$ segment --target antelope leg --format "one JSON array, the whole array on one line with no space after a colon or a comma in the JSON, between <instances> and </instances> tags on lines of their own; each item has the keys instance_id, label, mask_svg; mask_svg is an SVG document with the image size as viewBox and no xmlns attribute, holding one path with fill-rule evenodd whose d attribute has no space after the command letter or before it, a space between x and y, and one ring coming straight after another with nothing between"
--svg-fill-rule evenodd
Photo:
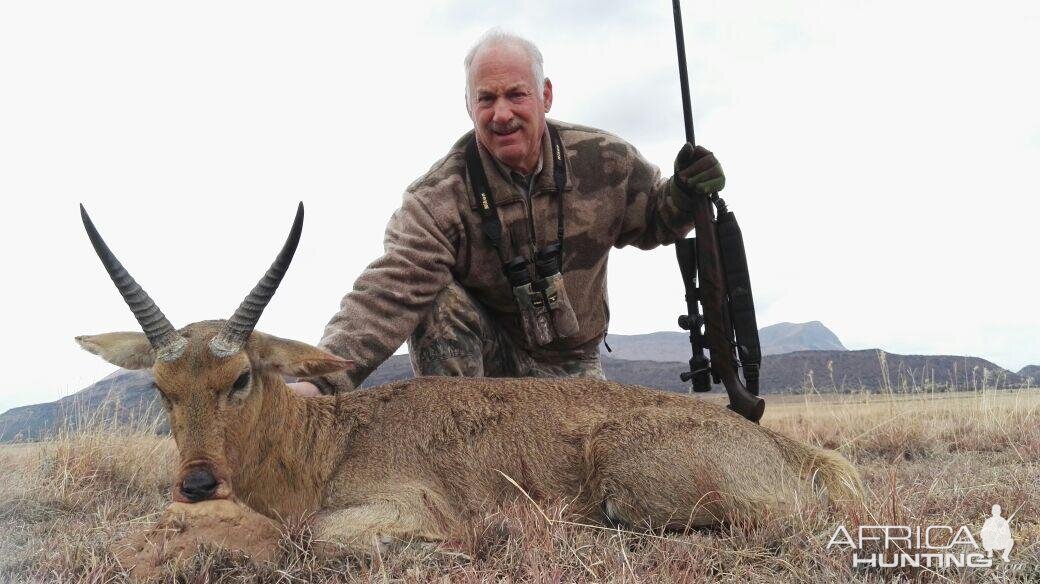
<instances>
[{"instance_id":1,"label":"antelope leg","mask_svg":"<svg viewBox=\"0 0 1040 584\"><path fill-rule=\"evenodd\" d=\"M345 553L380 553L401 544L442 542L449 539L450 530L444 519L428 505L428 501L403 498L399 492L379 496L365 497L372 502L323 513L315 521L313 529L315 548L321 555L339 555Z\"/></svg>"}]
</instances>

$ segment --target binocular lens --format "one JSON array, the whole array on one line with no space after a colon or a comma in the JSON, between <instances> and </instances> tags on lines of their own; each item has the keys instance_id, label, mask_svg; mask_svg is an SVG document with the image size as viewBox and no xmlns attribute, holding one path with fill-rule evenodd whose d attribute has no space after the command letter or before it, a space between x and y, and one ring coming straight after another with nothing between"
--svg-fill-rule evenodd
<instances>
[{"instance_id":1,"label":"binocular lens","mask_svg":"<svg viewBox=\"0 0 1040 584\"><path fill-rule=\"evenodd\" d=\"M503 267L506 276L511 286L516 287L525 285L531 283L531 277L527 267L529 263L524 257L518 256L506 263Z\"/></svg>"},{"instance_id":2,"label":"binocular lens","mask_svg":"<svg viewBox=\"0 0 1040 584\"><path fill-rule=\"evenodd\" d=\"M536 274L539 279L547 278L558 274L561 270L560 262L561 248L560 243L554 243L537 251L534 262ZM503 265L503 270L512 287L522 286L531 283L532 279L529 270L530 263L524 256L517 256Z\"/></svg>"},{"instance_id":3,"label":"binocular lens","mask_svg":"<svg viewBox=\"0 0 1040 584\"><path fill-rule=\"evenodd\" d=\"M554 243L543 248L536 253L535 262L536 271L539 278L545 278L560 272L560 251L561 247L559 243Z\"/></svg>"}]
</instances>

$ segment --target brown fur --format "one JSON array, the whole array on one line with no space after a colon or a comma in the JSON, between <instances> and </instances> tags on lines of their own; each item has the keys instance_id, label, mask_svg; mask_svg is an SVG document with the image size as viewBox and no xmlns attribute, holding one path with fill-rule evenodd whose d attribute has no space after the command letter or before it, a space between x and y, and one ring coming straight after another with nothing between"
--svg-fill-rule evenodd
<instances>
[{"instance_id":1,"label":"brown fur","mask_svg":"<svg viewBox=\"0 0 1040 584\"><path fill-rule=\"evenodd\" d=\"M347 367L351 364L311 346L254 332L242 353L219 360L206 347L222 324L214 321L192 324L180 331L190 342L184 356L172 363L155 362L154 375L167 403L184 473L193 466L206 465L221 482L216 498L237 497L261 513L284 520L313 516L318 539L354 548L394 538L438 541L456 536L470 518L491 506L524 497L568 499L577 515L634 527L680 529L792 510L796 497L814 487L836 500L856 499L861 491L858 474L840 455L801 444L715 405L686 396L594 379L418 378L332 397L302 398L286 387L281 375L315 375ZM77 338L82 345L103 356L119 355L119 364L152 362L147 356L131 354L142 347L139 336L124 334ZM230 396L231 383L245 370L253 370L248 391Z\"/></svg>"}]
</instances>

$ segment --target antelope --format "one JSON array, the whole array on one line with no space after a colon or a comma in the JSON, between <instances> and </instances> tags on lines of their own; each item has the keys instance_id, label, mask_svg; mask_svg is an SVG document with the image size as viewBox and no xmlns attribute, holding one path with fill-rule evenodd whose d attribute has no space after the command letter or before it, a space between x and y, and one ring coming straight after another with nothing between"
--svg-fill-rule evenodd
<instances>
[{"instance_id":1,"label":"antelope","mask_svg":"<svg viewBox=\"0 0 1040 584\"><path fill-rule=\"evenodd\" d=\"M316 539L342 549L365 549L395 541L418 541L436 545L450 540L488 508L528 497L563 499L578 518L638 530L681 530L793 510L796 498L805 493L823 494L832 502L858 499L862 488L856 469L837 453L809 446L747 420L721 406L680 394L588 378L524 379L420 377L335 396L302 397L285 385L284 376L308 377L349 369L354 363L307 344L253 330L289 266L302 232L303 207L300 203L290 234L269 270L228 321L199 321L177 330L113 255L81 205L81 218L98 256L144 331L77 336L78 345L115 365L131 369L151 368L181 459L171 495L183 504L232 498L273 519L308 518Z\"/></svg>"}]
</instances>

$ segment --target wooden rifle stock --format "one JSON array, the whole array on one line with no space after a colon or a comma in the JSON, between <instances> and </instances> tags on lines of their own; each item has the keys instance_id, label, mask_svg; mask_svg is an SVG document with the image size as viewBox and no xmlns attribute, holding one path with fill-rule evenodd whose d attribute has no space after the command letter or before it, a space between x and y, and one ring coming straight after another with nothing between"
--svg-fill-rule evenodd
<instances>
[{"instance_id":1,"label":"wooden rifle stock","mask_svg":"<svg viewBox=\"0 0 1040 584\"><path fill-rule=\"evenodd\" d=\"M688 248L682 249L677 242L677 253L687 290L688 307L692 301L691 292L703 309L704 336L710 357L710 370L713 378L723 383L729 397L731 409L753 422L759 422L764 412L764 401L745 387L737 374L738 362L735 356L734 330L727 301L728 295L713 206L717 198L717 193L707 197L694 197L694 228L696 232L696 266L692 271L696 276L696 283L687 275L689 268ZM685 47L679 0L672 0L682 95L686 138L691 145L695 144ZM703 369L696 366L703 360L699 339L699 319L694 306L687 316L694 356L690 361L691 371L683 376L684 380L693 378L695 391L703 391ZM726 206L718 199L721 213ZM755 343L757 347L757 329Z\"/></svg>"},{"instance_id":2,"label":"wooden rifle stock","mask_svg":"<svg viewBox=\"0 0 1040 584\"><path fill-rule=\"evenodd\" d=\"M739 378L734 354L733 329L729 314L723 269L711 199L705 197L696 203L694 214L698 270L698 294L703 311L704 330L710 357L710 366L713 378L721 380L725 387L730 400L730 408L753 422L759 422L764 412L764 400L749 392Z\"/></svg>"}]
</instances>

